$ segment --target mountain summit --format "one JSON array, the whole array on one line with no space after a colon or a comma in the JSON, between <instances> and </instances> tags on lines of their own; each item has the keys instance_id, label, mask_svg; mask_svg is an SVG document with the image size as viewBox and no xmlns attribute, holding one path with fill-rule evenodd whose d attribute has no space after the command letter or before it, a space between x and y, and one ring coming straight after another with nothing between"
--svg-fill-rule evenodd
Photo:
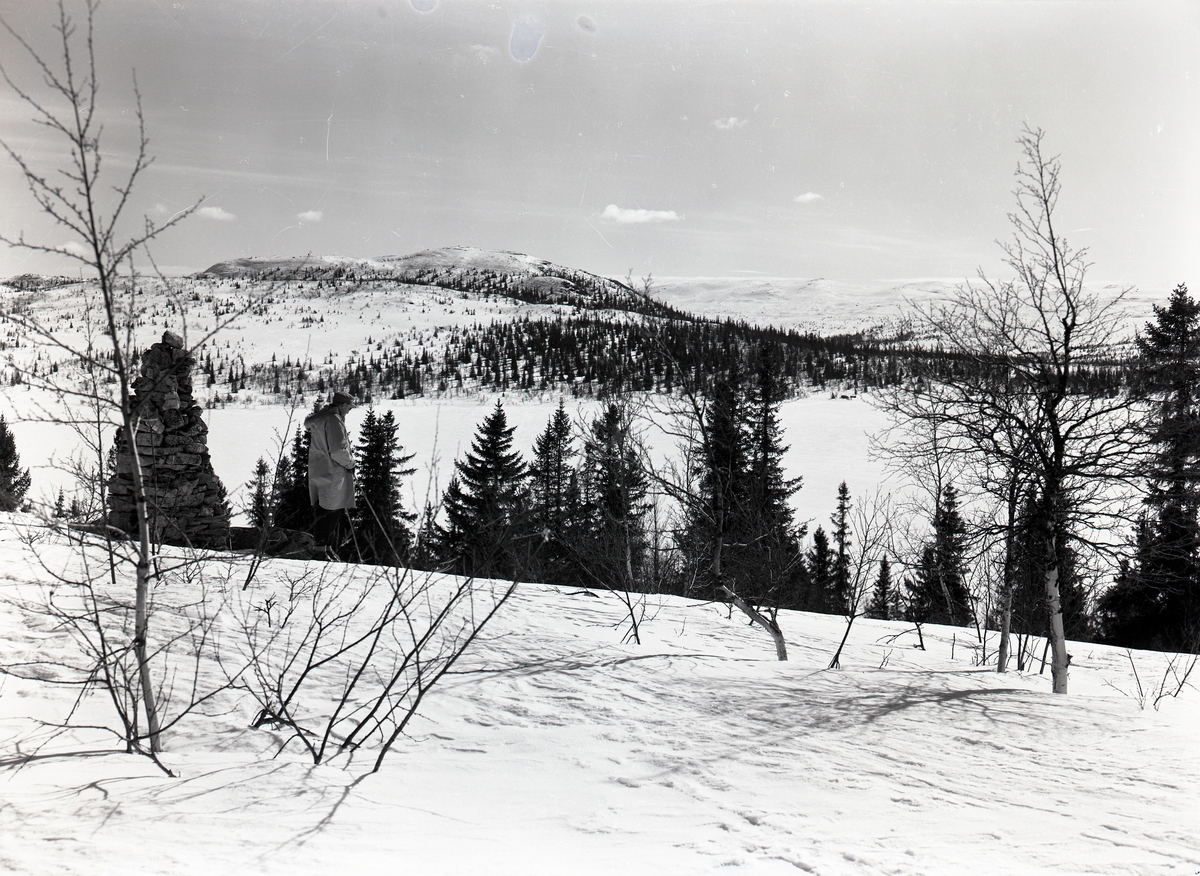
<instances>
[{"instance_id":1,"label":"mountain summit","mask_svg":"<svg viewBox=\"0 0 1200 876\"><path fill-rule=\"evenodd\" d=\"M534 303L571 305L583 308L625 310L668 316L671 309L618 281L519 253L456 246L427 250L404 256L383 256L367 259L327 256L242 258L219 262L197 275L203 277L285 281L289 280L386 281L437 287L463 292L501 295Z\"/></svg>"}]
</instances>

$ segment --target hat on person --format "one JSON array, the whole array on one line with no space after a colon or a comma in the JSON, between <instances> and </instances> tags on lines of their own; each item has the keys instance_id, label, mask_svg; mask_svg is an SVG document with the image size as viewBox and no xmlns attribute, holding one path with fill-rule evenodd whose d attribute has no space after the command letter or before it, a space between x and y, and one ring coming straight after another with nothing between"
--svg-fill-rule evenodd
<instances>
[{"instance_id":1,"label":"hat on person","mask_svg":"<svg viewBox=\"0 0 1200 876\"><path fill-rule=\"evenodd\" d=\"M345 405L354 406L356 403L355 399L349 395L340 391L338 391L333 394L330 404L334 406L341 405Z\"/></svg>"}]
</instances>

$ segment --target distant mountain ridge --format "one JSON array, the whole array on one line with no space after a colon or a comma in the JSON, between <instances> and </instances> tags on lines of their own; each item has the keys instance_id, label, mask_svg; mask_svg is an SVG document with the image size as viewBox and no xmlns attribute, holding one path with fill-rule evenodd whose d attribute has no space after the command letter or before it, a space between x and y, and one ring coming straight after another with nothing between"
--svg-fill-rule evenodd
<instances>
[{"instance_id":1,"label":"distant mountain ridge","mask_svg":"<svg viewBox=\"0 0 1200 876\"><path fill-rule=\"evenodd\" d=\"M625 283L520 253L457 246L426 250L405 256L382 256L366 259L329 256L241 258L218 262L196 276L200 278L242 279L261 281L314 281L351 282L390 281L414 285L431 286L466 293L501 295L536 304L563 304L586 309L621 310L660 316L686 317L687 315L638 292Z\"/></svg>"}]
</instances>

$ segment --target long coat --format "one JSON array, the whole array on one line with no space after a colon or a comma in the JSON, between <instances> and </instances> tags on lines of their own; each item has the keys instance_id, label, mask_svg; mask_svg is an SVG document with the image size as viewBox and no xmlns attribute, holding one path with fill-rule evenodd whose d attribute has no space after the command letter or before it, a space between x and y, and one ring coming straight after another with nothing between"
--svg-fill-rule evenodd
<instances>
[{"instance_id":1,"label":"long coat","mask_svg":"<svg viewBox=\"0 0 1200 876\"><path fill-rule=\"evenodd\" d=\"M329 405L306 418L304 424L310 435L310 445L308 458L308 479L310 502L328 510L355 508L354 481L353 473L354 461L352 447L344 421L336 406Z\"/></svg>"}]
</instances>

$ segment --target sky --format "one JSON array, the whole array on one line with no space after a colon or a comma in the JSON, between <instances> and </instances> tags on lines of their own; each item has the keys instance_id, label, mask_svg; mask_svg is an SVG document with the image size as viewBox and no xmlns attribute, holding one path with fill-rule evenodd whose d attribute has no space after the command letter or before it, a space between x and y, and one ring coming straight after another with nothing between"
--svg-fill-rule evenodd
<instances>
[{"instance_id":1,"label":"sky","mask_svg":"<svg viewBox=\"0 0 1200 876\"><path fill-rule=\"evenodd\" d=\"M857 280L1004 276L997 239L1006 239L1021 127L1042 127L1047 150L1063 162L1058 219L1071 245L1090 248L1093 280L1164 289L1194 279L1200 259L1200 4L1193 2L1016 2L696 2L373 0L106 0L95 19L104 171L114 181L128 169L136 132L131 73L136 72L154 164L138 181L123 230L133 233L146 215L158 223L203 198L197 213L154 243L152 257L166 271L194 271L234 257L285 255L379 256L456 245L517 251L604 275L817 277ZM77 245L39 213L10 157L0 154L0 233L58 246ZM66 149L7 89L0 93L0 137L46 174L63 165ZM52 3L0 0L0 16L48 58L56 58ZM0 275L79 271L65 259L1 248ZM10 35L0 32L0 58L12 80L42 96L39 77Z\"/></svg>"}]
</instances>

